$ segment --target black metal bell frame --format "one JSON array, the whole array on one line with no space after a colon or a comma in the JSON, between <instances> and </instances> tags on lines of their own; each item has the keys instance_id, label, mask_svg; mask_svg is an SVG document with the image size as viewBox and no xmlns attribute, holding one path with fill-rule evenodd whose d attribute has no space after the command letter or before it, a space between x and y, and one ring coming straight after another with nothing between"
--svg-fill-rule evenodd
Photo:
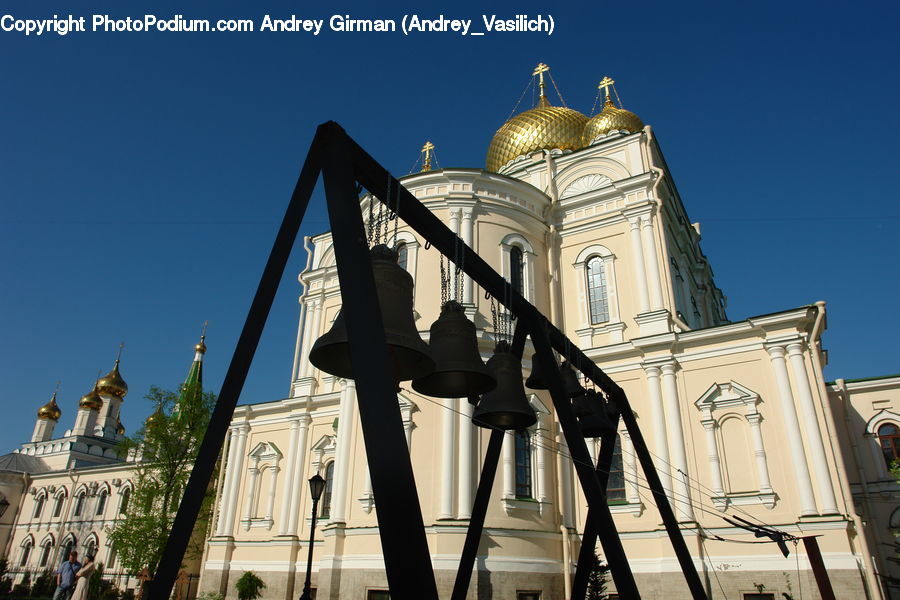
<instances>
[{"instance_id":1,"label":"black metal bell frame","mask_svg":"<svg viewBox=\"0 0 900 600\"><path fill-rule=\"evenodd\" d=\"M409 273L397 264L397 253L384 245L376 245L371 251L372 266L380 309L395 380L399 382L425 376L434 370L435 364L428 347L418 334L413 314L413 280ZM317 339L309 354L309 360L316 367L325 372L338 377L353 378L353 371L350 358L349 342L342 310L337 316L330 330Z\"/></svg>"},{"instance_id":2,"label":"black metal bell frame","mask_svg":"<svg viewBox=\"0 0 900 600\"><path fill-rule=\"evenodd\" d=\"M521 360L512 354L509 345L505 342L498 342L493 355L487 362L487 367L497 381L497 388L483 395L474 412L472 419L475 424L481 427L505 430L522 430L534 424L537 418L526 396L523 381Z\"/></svg>"},{"instance_id":3,"label":"black metal bell frame","mask_svg":"<svg viewBox=\"0 0 900 600\"><path fill-rule=\"evenodd\" d=\"M475 325L465 315L463 306L452 299L442 305L440 317L432 324L430 331L429 348L436 364L435 370L429 375L413 380L412 386L417 392L434 397L453 398L477 396L495 388L497 383L486 367L479 354Z\"/></svg>"},{"instance_id":4,"label":"black metal bell frame","mask_svg":"<svg viewBox=\"0 0 900 600\"><path fill-rule=\"evenodd\" d=\"M530 374L525 383L525 386L530 389L537 390L545 390L549 389L546 379L541 371L540 362L536 353L532 355L531 363L532 369Z\"/></svg>"},{"instance_id":5,"label":"black metal bell frame","mask_svg":"<svg viewBox=\"0 0 900 600\"><path fill-rule=\"evenodd\" d=\"M595 438L614 431L614 424L608 413L610 408L599 393L594 390L587 390L573 399L574 409L582 435L586 438Z\"/></svg>"}]
</instances>

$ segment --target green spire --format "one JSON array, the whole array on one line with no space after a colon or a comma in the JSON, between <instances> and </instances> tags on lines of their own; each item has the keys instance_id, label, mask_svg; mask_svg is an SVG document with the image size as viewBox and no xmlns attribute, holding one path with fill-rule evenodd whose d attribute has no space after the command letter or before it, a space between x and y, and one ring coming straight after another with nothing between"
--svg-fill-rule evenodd
<instances>
[{"instance_id":1,"label":"green spire","mask_svg":"<svg viewBox=\"0 0 900 600\"><path fill-rule=\"evenodd\" d=\"M198 344L194 346L195 355L185 380L181 387L180 396L180 400L173 409L173 413L178 419L179 411L179 406L187 396L187 394L191 394L199 396L203 393L202 380L202 371L203 357L206 351L205 338L205 332L207 323L204 323L203 330Z\"/></svg>"}]
</instances>

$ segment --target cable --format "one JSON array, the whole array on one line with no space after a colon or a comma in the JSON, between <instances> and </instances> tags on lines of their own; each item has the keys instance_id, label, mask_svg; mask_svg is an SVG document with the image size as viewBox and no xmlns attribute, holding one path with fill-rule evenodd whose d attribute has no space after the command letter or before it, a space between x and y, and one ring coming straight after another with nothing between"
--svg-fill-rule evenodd
<instances>
[{"instance_id":1,"label":"cable","mask_svg":"<svg viewBox=\"0 0 900 600\"><path fill-rule=\"evenodd\" d=\"M519 98L514 107L509 115L506 120L508 121L514 114L528 90L529 88L533 86L534 78L530 77L528 82Z\"/></svg>"}]
</instances>

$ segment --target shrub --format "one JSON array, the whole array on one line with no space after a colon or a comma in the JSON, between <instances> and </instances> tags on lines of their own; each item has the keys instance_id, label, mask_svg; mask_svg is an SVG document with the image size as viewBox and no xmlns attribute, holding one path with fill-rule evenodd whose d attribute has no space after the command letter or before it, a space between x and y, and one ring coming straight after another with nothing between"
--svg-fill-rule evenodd
<instances>
[{"instance_id":1,"label":"shrub","mask_svg":"<svg viewBox=\"0 0 900 600\"><path fill-rule=\"evenodd\" d=\"M251 571L246 571L237 581L235 585L238 594L239 600L256 600L262 595L261 590L266 588L265 584L256 574Z\"/></svg>"}]
</instances>

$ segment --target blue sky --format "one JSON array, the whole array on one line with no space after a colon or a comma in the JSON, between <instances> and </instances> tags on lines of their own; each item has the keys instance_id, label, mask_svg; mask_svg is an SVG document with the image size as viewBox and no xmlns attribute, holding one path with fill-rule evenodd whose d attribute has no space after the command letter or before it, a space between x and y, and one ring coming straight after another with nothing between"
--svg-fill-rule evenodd
<instances>
[{"instance_id":1,"label":"blue sky","mask_svg":"<svg viewBox=\"0 0 900 600\"><path fill-rule=\"evenodd\" d=\"M201 324L209 319L206 384L218 390L297 173L317 123L334 119L397 175L408 172L426 138L434 141L441 166L481 167L492 133L506 120L538 60L548 63L569 106L589 112L599 79L612 75L624 105L653 126L691 218L702 223L703 244L735 320L826 299L829 311L827 377L857 378L898 372L898 281L897 106L898 6L894 3L640 3L517 3L514 9L492 8L487 15L552 14L554 34L514 33L467 37L458 34L294 33L92 33L30 37L0 31L0 79L3 83L0 140L0 397L9 410L0 426L5 452L30 437L35 413L60 380L61 430L71 426L78 398L89 389L97 372L110 369L120 340L125 342L121 371L132 389L123 406L123 421L130 432L153 410L143 398L150 384L174 388L187 372ZM476 27L487 8L456 1L426 12L420 4L369 6L344 2L324 9L308 3L155 2L4 2L0 14L42 19L57 14L211 18L322 17L338 14L400 20L405 13L473 19ZM298 315L296 276L306 262L298 243L282 285L241 401L271 400L287 394ZM300 233L309 235L329 228L318 195Z\"/></svg>"}]
</instances>

